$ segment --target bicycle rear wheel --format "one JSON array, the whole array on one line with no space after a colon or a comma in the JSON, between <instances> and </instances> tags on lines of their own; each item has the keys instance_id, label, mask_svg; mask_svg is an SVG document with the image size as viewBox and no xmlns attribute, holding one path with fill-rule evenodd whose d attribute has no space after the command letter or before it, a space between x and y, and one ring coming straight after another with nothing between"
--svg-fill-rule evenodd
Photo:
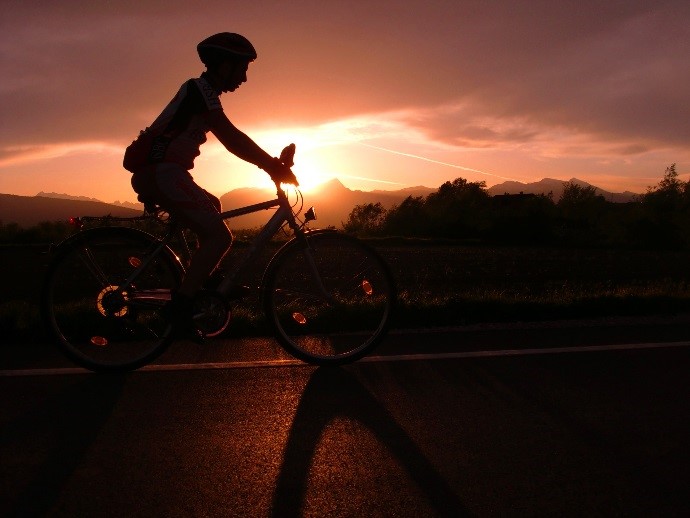
<instances>
[{"instance_id":1,"label":"bicycle rear wheel","mask_svg":"<svg viewBox=\"0 0 690 518\"><path fill-rule=\"evenodd\" d=\"M182 268L167 248L151 259L149 255L159 243L153 236L131 228L115 227L103 227L80 232L59 246L48 268L41 298L41 306L44 321L64 353L77 364L94 371L118 371L135 369L151 361L163 351L170 341L170 327L161 313L163 305L169 300L171 290L178 287L182 276ZM126 287L125 282L137 269L141 271Z\"/></svg>"},{"instance_id":2,"label":"bicycle rear wheel","mask_svg":"<svg viewBox=\"0 0 690 518\"><path fill-rule=\"evenodd\" d=\"M373 249L353 237L335 232L316 231L291 241L277 253L266 271L264 286L264 311L274 330L276 338L289 353L306 362L319 365L335 365L354 361L369 353L383 338L388 328L395 301L394 284L387 265Z\"/></svg>"}]
</instances>

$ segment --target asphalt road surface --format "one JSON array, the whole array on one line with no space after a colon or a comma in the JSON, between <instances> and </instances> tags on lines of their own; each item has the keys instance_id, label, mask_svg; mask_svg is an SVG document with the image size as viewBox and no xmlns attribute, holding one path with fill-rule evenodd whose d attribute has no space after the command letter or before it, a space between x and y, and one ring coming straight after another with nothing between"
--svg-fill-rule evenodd
<instances>
[{"instance_id":1,"label":"asphalt road surface","mask_svg":"<svg viewBox=\"0 0 690 518\"><path fill-rule=\"evenodd\" d=\"M638 321L496 326L429 332L393 333L372 357L341 369L318 369L289 360L271 340L215 341L202 345L176 344L155 366L125 375L94 375L75 369L50 348L38 345L2 345L0 358L0 516L615 516L690 516L689 396L690 332L686 321Z\"/></svg>"}]
</instances>

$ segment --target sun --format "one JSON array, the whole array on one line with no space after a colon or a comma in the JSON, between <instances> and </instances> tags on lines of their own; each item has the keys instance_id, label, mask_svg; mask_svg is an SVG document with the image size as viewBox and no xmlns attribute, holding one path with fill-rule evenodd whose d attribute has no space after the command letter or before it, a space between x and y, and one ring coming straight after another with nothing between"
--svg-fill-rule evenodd
<instances>
[{"instance_id":1,"label":"sun","mask_svg":"<svg viewBox=\"0 0 690 518\"><path fill-rule=\"evenodd\" d=\"M297 159L292 169L299 182L301 191L308 192L331 179L333 175L327 172L326 165L311 159L308 153L305 156Z\"/></svg>"},{"instance_id":2,"label":"sun","mask_svg":"<svg viewBox=\"0 0 690 518\"><path fill-rule=\"evenodd\" d=\"M335 175L328 169L327 162L323 156L314 156L307 152L295 157L295 162L291 169L299 183L298 189L304 193L308 193L312 192L321 185L332 179ZM268 175L256 175L256 170L248 167L249 171L245 177L244 183L267 190L272 190L274 186Z\"/></svg>"},{"instance_id":3,"label":"sun","mask_svg":"<svg viewBox=\"0 0 690 518\"><path fill-rule=\"evenodd\" d=\"M276 130L257 132L257 142L268 151L276 156L280 154L282 148L291 142L295 144L296 150L292 169L300 184L300 190L307 192L335 177L329 164L328 153L324 153L324 148L328 147L319 137L315 128L285 128L280 131ZM287 135L289 142L285 141Z\"/></svg>"}]
</instances>

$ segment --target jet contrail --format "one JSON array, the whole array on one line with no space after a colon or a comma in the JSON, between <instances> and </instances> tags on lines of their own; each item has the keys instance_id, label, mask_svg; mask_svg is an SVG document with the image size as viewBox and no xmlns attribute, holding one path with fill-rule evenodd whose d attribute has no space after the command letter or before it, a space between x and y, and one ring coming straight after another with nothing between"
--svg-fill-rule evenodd
<instances>
[{"instance_id":1,"label":"jet contrail","mask_svg":"<svg viewBox=\"0 0 690 518\"><path fill-rule=\"evenodd\" d=\"M517 181L515 179L501 176L483 171L462 166L432 159L412 154L402 152L369 144L358 142L360 145L374 149L398 155L417 159L441 165L454 168L477 173L498 178L505 180Z\"/></svg>"},{"instance_id":2,"label":"jet contrail","mask_svg":"<svg viewBox=\"0 0 690 518\"><path fill-rule=\"evenodd\" d=\"M351 175L339 174L336 176L339 178L344 177L342 178L347 178L367 181L372 182L388 184L397 185L408 185L404 183L382 180L365 177Z\"/></svg>"}]
</instances>

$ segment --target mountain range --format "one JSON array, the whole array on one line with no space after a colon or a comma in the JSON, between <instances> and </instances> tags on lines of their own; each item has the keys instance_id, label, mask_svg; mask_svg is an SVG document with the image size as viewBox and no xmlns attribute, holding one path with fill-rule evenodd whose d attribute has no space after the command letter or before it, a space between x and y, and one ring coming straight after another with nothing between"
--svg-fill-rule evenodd
<instances>
[{"instance_id":1,"label":"mountain range","mask_svg":"<svg viewBox=\"0 0 690 518\"><path fill-rule=\"evenodd\" d=\"M0 194L0 220L3 224L16 223L23 227L33 226L43 221L67 221L70 217L88 215L95 216L108 215L126 217L141 215L143 208L141 204L113 202L109 204L93 198L41 192L33 197ZM436 190L428 187L414 187L396 191L377 191L371 192L347 189L339 180L334 179L304 194L304 211L314 204L316 209L318 227L332 226L340 227L347 219L350 212L356 205L377 202L388 208L403 201L407 196L425 196ZM221 196L222 206L226 209L246 206L275 198L275 191L256 188L238 188ZM267 222L271 213L267 210L232 219L229 226L234 229L252 228L261 226Z\"/></svg>"},{"instance_id":2,"label":"mountain range","mask_svg":"<svg viewBox=\"0 0 690 518\"><path fill-rule=\"evenodd\" d=\"M3 224L16 223L22 227L27 228L45 221L68 221L70 217L87 215L100 216L110 215L121 217L141 216L142 209L135 209L121 205L109 204L95 200L72 199L41 196L20 196L5 194L0 194L0 220Z\"/></svg>"},{"instance_id":3,"label":"mountain range","mask_svg":"<svg viewBox=\"0 0 690 518\"><path fill-rule=\"evenodd\" d=\"M346 222L350 213L355 206L370 203L381 203L384 208L388 209L395 205L400 203L409 196L425 196L438 190L421 186L394 191L368 191L352 190L346 187L337 179L333 179L304 194L304 211L313 205L317 215L316 227L323 227L333 226L340 227ZM241 207L269 200L275 197L275 191L252 188L241 188L229 192L220 197L223 208ZM251 228L263 225L268 221L270 215L264 212L260 212L232 219L229 225L232 228Z\"/></svg>"},{"instance_id":4,"label":"mountain range","mask_svg":"<svg viewBox=\"0 0 690 518\"><path fill-rule=\"evenodd\" d=\"M106 203L93 198L41 192L33 197L0 194L0 220L3 224L16 223L23 227L33 226L43 221L65 221L74 216L90 215L95 216L107 215L129 217L141 215L143 205L127 202ZM341 227L355 206L370 203L381 203L386 210L400 203L409 196L425 197L439 189L421 186L392 191L368 191L352 190L346 187L336 178L304 194L304 211L314 204L316 210L318 227L336 226ZM494 195L527 193L546 194L552 193L554 202L561 198L565 181L546 178L534 183L505 182L488 188L489 194ZM221 196L222 205L226 209L245 206L273 199L275 195L274 191L255 188L238 188ZM232 219L229 226L234 229L251 228L260 226L267 222L271 214L268 210ZM630 202L637 194L627 191L622 193L611 193L595 187L596 192L612 202ZM574 178L569 181L582 186L592 186L586 182ZM293 197L294 202L302 202Z\"/></svg>"},{"instance_id":5,"label":"mountain range","mask_svg":"<svg viewBox=\"0 0 690 518\"><path fill-rule=\"evenodd\" d=\"M70 200L87 201L102 203L105 203L100 200L94 198L83 196L74 196L67 194L62 194L51 192L49 193L41 191L35 196L49 198ZM126 202L115 201L111 203L113 205L130 208L138 210L142 210L143 206L141 203L136 202Z\"/></svg>"},{"instance_id":6,"label":"mountain range","mask_svg":"<svg viewBox=\"0 0 690 518\"><path fill-rule=\"evenodd\" d=\"M626 203L634 200L639 194L628 191L620 193L609 192L599 188L577 178L573 178L566 182L562 180L545 178L537 182L529 183L522 183L514 181L509 181L489 187L487 192L493 196L507 194L543 194L547 195L552 194L553 201L557 201L561 198L566 183L572 183L584 187L594 187L597 195L601 195L608 201L616 203Z\"/></svg>"}]
</instances>

